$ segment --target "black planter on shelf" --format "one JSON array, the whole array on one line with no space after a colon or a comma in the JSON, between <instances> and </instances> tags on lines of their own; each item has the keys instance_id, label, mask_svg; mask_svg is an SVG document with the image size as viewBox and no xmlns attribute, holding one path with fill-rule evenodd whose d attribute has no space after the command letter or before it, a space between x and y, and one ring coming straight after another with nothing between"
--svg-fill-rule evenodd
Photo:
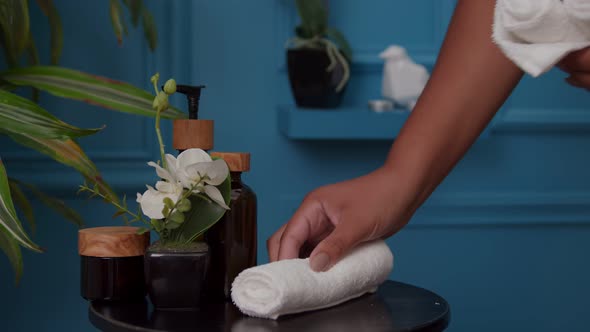
<instances>
[{"instance_id":1,"label":"black planter on shelf","mask_svg":"<svg viewBox=\"0 0 590 332\"><path fill-rule=\"evenodd\" d=\"M326 70L330 64L330 59L325 50L320 49L302 48L297 49L289 49L287 52L287 64L290 83L291 87L296 103L299 107L316 108L335 108L339 106L348 82L341 91L337 92L336 88L341 81L344 75L344 68L341 63L337 62L334 69L330 71Z\"/></svg>"},{"instance_id":2,"label":"black planter on shelf","mask_svg":"<svg viewBox=\"0 0 590 332\"><path fill-rule=\"evenodd\" d=\"M209 263L209 249L206 243L194 243L187 247L167 247L156 243L148 248L145 257L145 276L149 297L155 308L161 310L196 310L200 306Z\"/></svg>"}]
</instances>

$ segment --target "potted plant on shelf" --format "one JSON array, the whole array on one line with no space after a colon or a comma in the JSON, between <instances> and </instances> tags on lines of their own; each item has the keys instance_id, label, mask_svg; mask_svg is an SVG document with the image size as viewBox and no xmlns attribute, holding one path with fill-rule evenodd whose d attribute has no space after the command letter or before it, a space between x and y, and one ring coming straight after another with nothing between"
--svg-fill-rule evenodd
<instances>
[{"instance_id":1,"label":"potted plant on shelf","mask_svg":"<svg viewBox=\"0 0 590 332\"><path fill-rule=\"evenodd\" d=\"M148 162L149 166L154 167L159 178L154 187L148 185L145 193L136 195L140 211L133 212L128 209L125 201L121 204L111 200L93 187L86 185L81 186L81 190L103 198L117 207L117 214L131 216L130 224L137 222L145 224L139 232L155 231L160 238L148 248L144 258L145 276L149 296L153 305L158 309L195 309L199 306L209 261L209 250L207 244L201 240L203 233L220 220L229 207L231 184L229 168L223 159L214 159L204 150L194 148L185 150L176 157L170 154L165 154L160 128L160 114L169 108L168 96L176 91L176 83L172 80L167 81L162 92L157 89L158 74L151 78L157 93L152 106L157 110L155 128L160 148L161 160L157 162Z\"/></svg>"},{"instance_id":2,"label":"potted plant on shelf","mask_svg":"<svg viewBox=\"0 0 590 332\"><path fill-rule=\"evenodd\" d=\"M288 73L292 92L298 106L312 108L334 108L339 106L350 77L350 65L352 58L352 51L346 39L340 31L333 27L328 27L328 12L323 0L295 0L301 23L295 29L296 36L290 39L288 43L287 58Z\"/></svg>"}]
</instances>

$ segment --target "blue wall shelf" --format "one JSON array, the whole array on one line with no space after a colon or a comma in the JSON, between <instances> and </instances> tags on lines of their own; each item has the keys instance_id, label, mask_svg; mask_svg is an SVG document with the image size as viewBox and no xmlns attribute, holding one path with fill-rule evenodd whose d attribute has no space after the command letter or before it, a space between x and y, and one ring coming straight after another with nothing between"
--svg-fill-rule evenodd
<instances>
[{"instance_id":1,"label":"blue wall shelf","mask_svg":"<svg viewBox=\"0 0 590 332\"><path fill-rule=\"evenodd\" d=\"M379 113L358 107L348 107L331 110L319 109L305 109L294 106L278 106L278 124L280 132L291 140L392 140L396 137L410 114L408 110L400 109L395 111ZM479 140L489 137L492 126L488 126L480 136Z\"/></svg>"},{"instance_id":2,"label":"blue wall shelf","mask_svg":"<svg viewBox=\"0 0 590 332\"><path fill-rule=\"evenodd\" d=\"M409 111L401 110L392 112L378 113L360 107L354 108L341 108L332 110L312 109L301 109L294 106L279 106L278 123L281 133L290 139L299 140L390 140L395 138L409 115Z\"/></svg>"}]
</instances>

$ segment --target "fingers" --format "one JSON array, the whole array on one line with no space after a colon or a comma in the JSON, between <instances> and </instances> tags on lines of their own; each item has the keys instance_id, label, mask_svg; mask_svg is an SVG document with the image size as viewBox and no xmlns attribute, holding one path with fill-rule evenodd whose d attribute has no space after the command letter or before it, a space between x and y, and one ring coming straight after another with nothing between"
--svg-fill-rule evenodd
<instances>
[{"instance_id":1,"label":"fingers","mask_svg":"<svg viewBox=\"0 0 590 332\"><path fill-rule=\"evenodd\" d=\"M366 239L365 232L355 229L358 227L350 227L351 225L341 224L329 235L321 242L317 245L310 258L310 266L315 272L325 271L335 264L357 245Z\"/></svg>"},{"instance_id":2,"label":"fingers","mask_svg":"<svg viewBox=\"0 0 590 332\"><path fill-rule=\"evenodd\" d=\"M314 199L306 199L295 213L291 219L287 224L285 229L281 237L278 256L278 260L298 258L302 247L305 243L321 233L327 223L327 219L319 201Z\"/></svg>"},{"instance_id":3,"label":"fingers","mask_svg":"<svg viewBox=\"0 0 590 332\"><path fill-rule=\"evenodd\" d=\"M569 73L580 72L590 72L590 48L584 48L584 49L570 53L565 58L561 60L558 66L561 69Z\"/></svg>"},{"instance_id":4,"label":"fingers","mask_svg":"<svg viewBox=\"0 0 590 332\"><path fill-rule=\"evenodd\" d=\"M277 230L266 242L267 246L267 249L270 261L273 262L279 259L278 258L278 257L280 245L280 241L283 233L287 225L287 223Z\"/></svg>"},{"instance_id":5,"label":"fingers","mask_svg":"<svg viewBox=\"0 0 590 332\"><path fill-rule=\"evenodd\" d=\"M575 72L577 73L572 73L572 75L567 78L566 77L566 82L571 85L576 87L590 89L590 71L589 73L585 73Z\"/></svg>"}]
</instances>

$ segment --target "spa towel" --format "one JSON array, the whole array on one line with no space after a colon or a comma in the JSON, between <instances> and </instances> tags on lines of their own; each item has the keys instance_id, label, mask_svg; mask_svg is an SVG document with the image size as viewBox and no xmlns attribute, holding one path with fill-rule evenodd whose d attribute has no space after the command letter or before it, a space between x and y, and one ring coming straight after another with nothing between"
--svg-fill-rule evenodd
<instances>
[{"instance_id":1,"label":"spa towel","mask_svg":"<svg viewBox=\"0 0 590 332\"><path fill-rule=\"evenodd\" d=\"M393 267L393 256L389 248L382 239L361 245L326 272L315 272L310 269L308 259L296 259L279 261L247 269L238 275L232 286L231 297L236 306L245 314L256 317L276 319L280 316L325 308L339 304L367 293L376 291L377 287L387 279Z\"/></svg>"},{"instance_id":2,"label":"spa towel","mask_svg":"<svg viewBox=\"0 0 590 332\"><path fill-rule=\"evenodd\" d=\"M571 52L590 46L590 1L586 0L498 0L495 9L493 32L493 39L507 57L523 70L534 77L536 77L550 69L564 57Z\"/></svg>"}]
</instances>

